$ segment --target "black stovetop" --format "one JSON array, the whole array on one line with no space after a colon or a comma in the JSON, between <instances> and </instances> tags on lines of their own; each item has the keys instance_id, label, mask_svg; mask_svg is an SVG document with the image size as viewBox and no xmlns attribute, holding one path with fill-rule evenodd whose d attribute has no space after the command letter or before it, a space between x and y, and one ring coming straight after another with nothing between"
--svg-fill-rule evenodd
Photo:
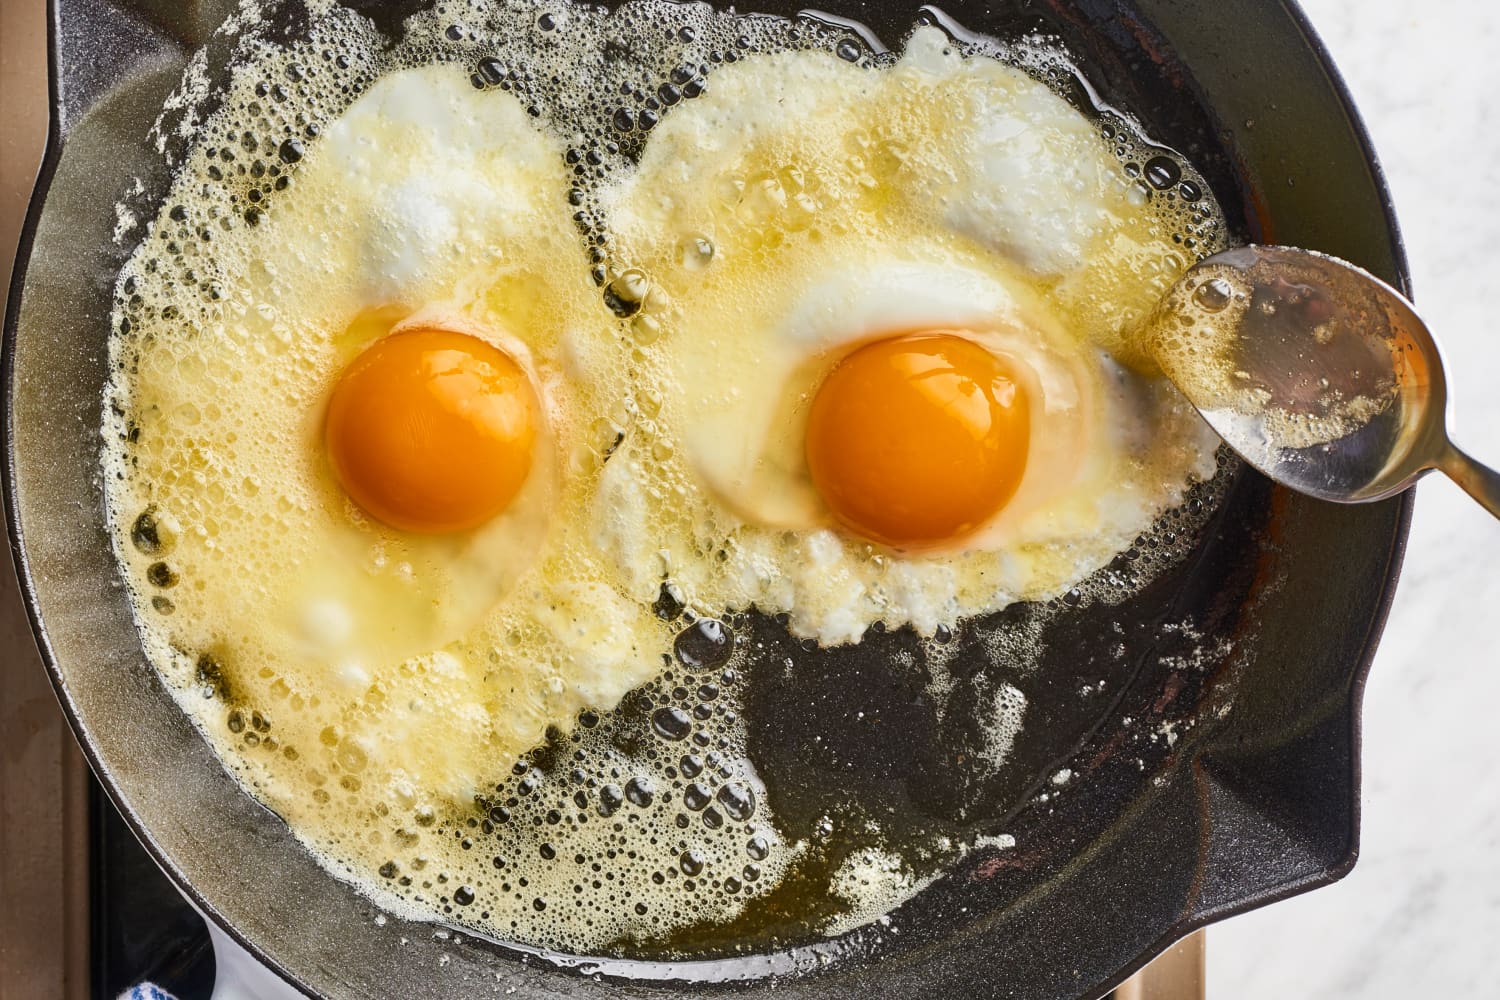
<instances>
[{"instance_id":1,"label":"black stovetop","mask_svg":"<svg viewBox=\"0 0 1500 1000\"><path fill-rule=\"evenodd\" d=\"M181 1000L209 1000L214 982L214 956L205 923L143 849L97 783L91 777L90 822L91 906L91 995L108 999L143 981L152 982Z\"/></svg>"}]
</instances>

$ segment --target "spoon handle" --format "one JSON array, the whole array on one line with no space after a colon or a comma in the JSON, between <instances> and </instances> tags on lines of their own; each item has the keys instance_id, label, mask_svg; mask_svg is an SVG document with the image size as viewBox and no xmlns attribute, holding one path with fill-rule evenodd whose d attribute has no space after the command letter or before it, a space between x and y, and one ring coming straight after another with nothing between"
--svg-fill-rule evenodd
<instances>
[{"instance_id":1,"label":"spoon handle","mask_svg":"<svg viewBox=\"0 0 1500 1000\"><path fill-rule=\"evenodd\" d=\"M1450 442L1438 464L1441 470L1493 515L1500 519L1500 472L1491 469L1467 455Z\"/></svg>"}]
</instances>

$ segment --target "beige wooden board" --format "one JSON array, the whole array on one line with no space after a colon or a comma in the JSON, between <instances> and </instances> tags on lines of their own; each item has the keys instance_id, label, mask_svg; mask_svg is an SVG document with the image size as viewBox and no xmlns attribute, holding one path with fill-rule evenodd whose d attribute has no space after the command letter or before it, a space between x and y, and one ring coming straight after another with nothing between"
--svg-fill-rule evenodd
<instances>
[{"instance_id":1,"label":"beige wooden board","mask_svg":"<svg viewBox=\"0 0 1500 1000\"><path fill-rule=\"evenodd\" d=\"M38 658L15 581L7 547L0 570L0 1000L45 1000L88 996L88 944L87 769ZM45 139L47 110L45 0L0 0L0 273L7 281L0 291L3 304L20 228Z\"/></svg>"}]
</instances>

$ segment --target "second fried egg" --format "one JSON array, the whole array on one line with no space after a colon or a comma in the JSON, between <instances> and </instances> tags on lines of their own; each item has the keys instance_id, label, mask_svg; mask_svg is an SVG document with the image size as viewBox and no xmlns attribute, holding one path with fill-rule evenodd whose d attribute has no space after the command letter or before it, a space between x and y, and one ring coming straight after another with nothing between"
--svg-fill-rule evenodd
<instances>
[{"instance_id":1,"label":"second fried egg","mask_svg":"<svg viewBox=\"0 0 1500 1000\"><path fill-rule=\"evenodd\" d=\"M812 51L748 60L717 72L712 90L659 125L636 173L607 197L624 269L615 285L639 301L635 432L604 472L595 518L601 543L632 578L638 599L666 584L701 610L751 607L789 615L792 630L827 645L856 641L872 623L913 624L922 634L1012 602L1056 596L1113 558L1214 468L1216 440L1172 387L1141 365L1130 336L1158 288L1183 266L1167 213L1150 207L1093 124L1044 86L1012 67L951 53L939 31L918 28L900 61L873 71Z\"/></svg>"}]
</instances>

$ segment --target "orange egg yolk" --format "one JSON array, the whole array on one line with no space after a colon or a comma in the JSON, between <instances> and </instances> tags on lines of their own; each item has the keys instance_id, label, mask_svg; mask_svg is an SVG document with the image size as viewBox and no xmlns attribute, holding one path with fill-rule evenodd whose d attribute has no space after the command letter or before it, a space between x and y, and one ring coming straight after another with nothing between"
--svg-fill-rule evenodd
<instances>
[{"instance_id":1,"label":"orange egg yolk","mask_svg":"<svg viewBox=\"0 0 1500 1000\"><path fill-rule=\"evenodd\" d=\"M925 546L959 538L993 517L1015 492L1025 468L1029 439L1029 413L1024 391L1001 361L972 341L948 331L928 331L876 341L855 350L834 367L817 390L810 412L805 445L810 474L820 495L839 522L860 535L895 547Z\"/></svg>"},{"instance_id":2,"label":"orange egg yolk","mask_svg":"<svg viewBox=\"0 0 1500 1000\"><path fill-rule=\"evenodd\" d=\"M439 329L421 328L385 336L363 351L342 373L328 401L324 442L337 480L359 507L391 527L413 532L444 533L477 527L506 508L517 494L530 472L538 422L538 401L525 372L509 355L475 336Z\"/></svg>"}]
</instances>

